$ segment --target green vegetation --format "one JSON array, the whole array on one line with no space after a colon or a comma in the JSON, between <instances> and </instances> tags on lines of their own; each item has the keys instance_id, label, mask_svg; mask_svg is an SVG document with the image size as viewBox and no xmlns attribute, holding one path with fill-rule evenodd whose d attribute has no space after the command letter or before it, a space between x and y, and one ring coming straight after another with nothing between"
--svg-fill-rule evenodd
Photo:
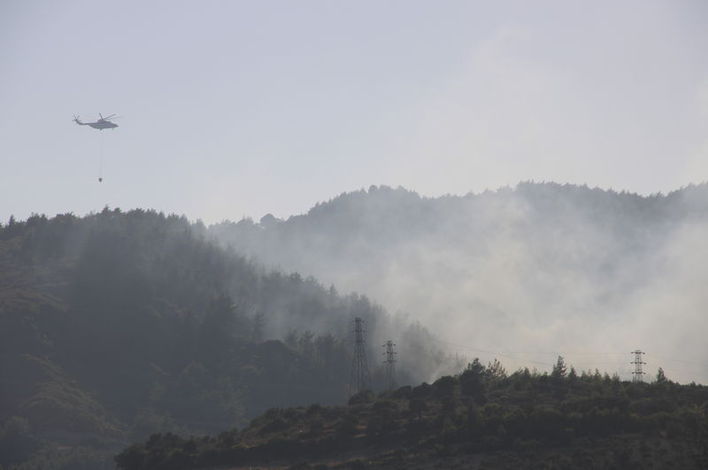
<instances>
[{"instance_id":1,"label":"green vegetation","mask_svg":"<svg viewBox=\"0 0 708 470\"><path fill-rule=\"evenodd\" d=\"M109 466L111 453L156 431L201 434L237 427L267 408L312 403L342 403L345 399L351 353L345 341L353 316L364 317L372 331L382 330L378 323L391 323L381 308L359 295L342 296L309 278L267 271L232 252L210 242L202 224L190 224L185 218L138 210L126 213L107 209L100 213L81 218L68 214L50 218L38 215L0 227L0 466L12 468L53 468L98 468L97 459Z\"/></svg>"},{"instance_id":2,"label":"green vegetation","mask_svg":"<svg viewBox=\"0 0 708 470\"><path fill-rule=\"evenodd\" d=\"M423 468L435 462L443 467L518 468L652 468L671 461L679 468L708 468L705 464L706 388L672 383L662 369L652 385L626 383L598 373L578 373L560 360L548 375L522 370L509 375L498 361L486 366L474 361L460 376L445 376L433 383L380 395L369 392L352 397L347 408L330 408L346 402L351 357L349 324L355 315L367 321L369 357L380 357L379 344L392 337L399 344L398 383L410 384L463 368L432 345L429 332L401 316L390 316L361 294L341 295L310 277L268 270L226 247L231 246L263 262L357 283L365 291L395 297L433 315L474 314L479 328L464 332L468 344L518 321L544 335L544 323L522 310L497 309L495 299L486 297L487 256L507 256L506 241L523 240L513 253L530 253L526 263L501 261L503 286L520 286L532 312L546 311L560 319L575 304L609 307L629 292L637 299L652 285L645 278L658 247L678 247L680 252L658 250L660 261L676 256L680 263L694 254L676 238L678 227L689 229L689 241L700 247L705 220L708 184L661 196L643 197L573 186L523 184L515 189L462 197L424 198L401 189L380 188L344 195L285 222L266 216L257 225L248 220L209 227L152 211L105 210L85 217L37 215L0 226L0 466L5 470L113 468L113 456L132 442L149 441L125 449L118 458L123 468L194 468L216 465L259 464ZM681 288L667 284L668 297L690 299L688 308L702 308L695 275L681 273ZM584 287L568 306L552 281L576 271ZM383 389L384 372L371 361L373 389ZM698 313L686 327L701 332Z\"/></svg>"},{"instance_id":3,"label":"green vegetation","mask_svg":"<svg viewBox=\"0 0 708 470\"><path fill-rule=\"evenodd\" d=\"M708 239L708 184L693 185L665 194L642 195L569 184L543 183L520 183L516 187L459 196L425 197L407 189L381 186L343 194L314 207L306 214L279 220L225 222L209 229L219 240L268 263L311 274L344 288L363 291L385 305L393 305L419 319L446 340L472 348L495 351L497 344L514 351L533 351L547 344L556 351L619 349L643 347L651 353L677 357L678 350L700 362L707 361L703 331L707 331L704 296L708 258L704 240ZM663 365L670 376L683 382L708 382L708 370L677 362ZM606 344L607 329L619 330L638 321L643 326L640 344ZM416 347L398 340L399 359L404 362L415 356Z\"/></svg>"},{"instance_id":4,"label":"green vegetation","mask_svg":"<svg viewBox=\"0 0 708 470\"><path fill-rule=\"evenodd\" d=\"M656 468L704 469L708 467L708 387L676 384L665 378L650 384L623 382L616 377L589 372L577 373L560 359L552 372L541 374L524 369L507 375L498 362L485 367L476 360L459 375L442 377L431 385L409 386L377 395L367 392L354 396L346 407L322 407L314 404L308 408L272 409L254 420L242 431L234 430L211 437L179 437L173 434L155 434L144 443L131 446L115 457L119 467L125 470L193 469L214 467L235 468L243 467L309 469L404 468L408 469L449 468L639 469Z\"/></svg>"}]
</instances>

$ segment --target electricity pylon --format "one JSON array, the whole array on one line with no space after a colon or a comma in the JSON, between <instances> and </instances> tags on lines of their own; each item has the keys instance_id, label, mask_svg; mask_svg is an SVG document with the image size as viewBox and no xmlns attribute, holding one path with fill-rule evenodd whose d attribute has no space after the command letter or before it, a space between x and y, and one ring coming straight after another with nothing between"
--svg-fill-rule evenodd
<instances>
[{"instance_id":1,"label":"electricity pylon","mask_svg":"<svg viewBox=\"0 0 708 470\"><path fill-rule=\"evenodd\" d=\"M385 354L386 358L384 362L386 369L386 386L388 390L394 389L396 385L395 374L395 365L396 359L395 344L391 340L388 340L385 344L381 346L385 348L384 356Z\"/></svg>"},{"instance_id":2,"label":"electricity pylon","mask_svg":"<svg viewBox=\"0 0 708 470\"><path fill-rule=\"evenodd\" d=\"M642 354L646 354L640 350L636 350L631 352L634 356L634 361L629 363L635 365L633 373L632 371L633 377L633 382L643 382L643 378L644 374L642 366L647 363L642 361Z\"/></svg>"},{"instance_id":3,"label":"electricity pylon","mask_svg":"<svg viewBox=\"0 0 708 470\"><path fill-rule=\"evenodd\" d=\"M364 320L357 316L354 321L354 327L355 341L353 358L350 381L350 392L357 393L369 388L369 372L368 368L365 344L365 329Z\"/></svg>"}]
</instances>

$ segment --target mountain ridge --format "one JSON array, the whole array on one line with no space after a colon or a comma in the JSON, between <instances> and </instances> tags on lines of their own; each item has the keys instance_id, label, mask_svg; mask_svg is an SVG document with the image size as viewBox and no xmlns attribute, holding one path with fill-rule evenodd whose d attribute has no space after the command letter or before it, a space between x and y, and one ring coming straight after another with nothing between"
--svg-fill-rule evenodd
<instances>
[{"instance_id":1,"label":"mountain ridge","mask_svg":"<svg viewBox=\"0 0 708 470\"><path fill-rule=\"evenodd\" d=\"M380 306L359 294L340 295L334 287L326 288L313 278L269 270L211 242L198 224L191 224L183 217L142 210L106 210L82 218L67 214L49 218L38 215L0 227L0 407L0 465L47 469L71 468L81 462L94 468L111 468L106 449L117 450L129 440L140 439L157 430L199 434L229 428L270 407L313 403L340 403L346 399L351 359L350 322L355 316L366 319L373 339L398 330L398 337L425 346L427 332L387 314ZM399 379L405 383L420 373L425 377L448 360L429 345L417 351L422 361L413 368L401 367ZM375 362L371 371L374 386L383 384L382 368ZM368 344L368 354L378 353L378 342Z\"/></svg>"},{"instance_id":2,"label":"mountain ridge","mask_svg":"<svg viewBox=\"0 0 708 470\"><path fill-rule=\"evenodd\" d=\"M521 183L515 187L461 196L425 197L403 188L376 187L343 194L312 207L307 213L280 220L267 215L258 223L247 219L211 225L208 232L221 243L268 265L309 274L343 289L366 293L393 312L404 312L449 341L482 349L509 350L534 350L533 343L549 343L551 351L573 351L582 343L584 350L604 352L622 350L640 345L668 358L683 345L678 333L664 342L662 322L672 322L666 311L680 309L685 317L691 347L704 361L708 357L694 331L708 326L700 318L701 305L708 301L693 279L708 279L708 272L691 268L697 259L708 262L708 256L699 239L708 236L708 184L692 185L669 193L646 195L557 183ZM675 361L672 374L690 381L692 376ZM647 332L624 334L632 323L645 323ZM566 338L569 331L587 331L589 335ZM618 371L626 377L630 370L625 366ZM520 359L513 366L524 366Z\"/></svg>"}]
</instances>

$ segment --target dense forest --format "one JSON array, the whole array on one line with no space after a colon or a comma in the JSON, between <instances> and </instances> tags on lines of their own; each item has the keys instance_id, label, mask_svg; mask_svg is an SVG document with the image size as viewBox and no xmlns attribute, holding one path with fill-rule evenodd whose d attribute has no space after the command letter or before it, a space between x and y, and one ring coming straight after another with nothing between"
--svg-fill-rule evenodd
<instances>
[{"instance_id":1,"label":"dense forest","mask_svg":"<svg viewBox=\"0 0 708 470\"><path fill-rule=\"evenodd\" d=\"M155 431L194 434L220 431L240 425L269 407L311 404L341 404L347 399L351 356L351 322L355 316L365 319L370 335L370 357L380 358L379 338L393 332L418 348L422 360L416 369L400 369L399 384L422 380L450 359L429 347L428 334L419 326L390 316L361 294L339 295L334 287L324 287L312 278L267 270L208 240L204 226L181 217L140 210L126 212L108 209L82 218L67 214L49 218L37 215L23 221L10 220L0 231L0 465L10 468L112 468L108 454ZM379 359L371 363L373 387L381 386L383 378Z\"/></svg>"},{"instance_id":2,"label":"dense forest","mask_svg":"<svg viewBox=\"0 0 708 470\"><path fill-rule=\"evenodd\" d=\"M402 446L423 465L441 457L452 467L473 460L493 468L518 467L517 462L584 468L646 468L648 459L675 459L681 468L699 468L706 449L696 443L705 437L705 387L669 382L662 372L653 385L626 383L629 351L639 346L664 355L681 351L691 358L660 363L676 382L707 381L705 340L708 269L708 185L691 187L666 195L641 196L568 185L526 183L514 188L461 197L425 198L407 190L378 187L342 195L288 221L265 215L257 224L247 219L210 225L152 211L107 209L80 218L71 214L10 219L0 230L0 466L17 470L114 468L113 456L132 442L147 441L122 452L118 461L123 468L194 468L216 464L238 465L271 457L280 464L301 458L321 466L414 467L404 454L392 450ZM398 385L434 384L359 395L342 408L351 395L352 320L364 318L373 391L386 389L381 344L390 339L398 345ZM620 349L622 366L594 366L619 376L567 371L561 361L550 374L523 369L537 363L550 371L556 356L538 361L533 351L563 351L580 367ZM440 350L471 346L486 354L459 376L463 359ZM336 462L325 450L338 449L352 459ZM513 373L508 375L494 357L509 348L502 358ZM580 365L572 351L586 352Z\"/></svg>"},{"instance_id":3,"label":"dense forest","mask_svg":"<svg viewBox=\"0 0 708 470\"><path fill-rule=\"evenodd\" d=\"M352 469L470 469L616 469L620 470L678 468L686 470L708 468L708 388L694 384L680 385L672 382L660 370L652 383L627 382L596 371L578 372L559 357L552 371L543 373L521 369L509 375L497 360L485 367L476 359L459 375L442 377L434 382L378 394L363 392L352 397L347 406L333 407L314 406L269 410L241 430L236 429L209 437L181 437L168 433L155 434L143 443L130 446L115 458L120 468L126 470L181 470L205 468L272 468L298 470Z\"/></svg>"},{"instance_id":4,"label":"dense forest","mask_svg":"<svg viewBox=\"0 0 708 470\"><path fill-rule=\"evenodd\" d=\"M577 352L626 352L638 347L650 351L653 371L661 364L671 376L683 382L708 381L708 353L702 332L708 330L705 312L708 296L704 287L708 280L708 184L691 186L666 194L642 195L567 184L526 182L515 187L458 196L426 197L405 189L381 186L343 194L312 208L308 213L281 220L269 215L256 222L247 219L213 225L209 233L223 244L270 265L307 274L343 289L365 292L391 311L406 311L449 342L478 349L466 354L489 361L506 351L549 351L550 355L506 355L505 360L511 368L523 367L533 360L551 365L558 354L586 367L608 368L606 363L587 364L589 356L571 354ZM629 379L629 365L624 356L612 369ZM702 363L701 367L691 367L678 359L677 350Z\"/></svg>"}]
</instances>

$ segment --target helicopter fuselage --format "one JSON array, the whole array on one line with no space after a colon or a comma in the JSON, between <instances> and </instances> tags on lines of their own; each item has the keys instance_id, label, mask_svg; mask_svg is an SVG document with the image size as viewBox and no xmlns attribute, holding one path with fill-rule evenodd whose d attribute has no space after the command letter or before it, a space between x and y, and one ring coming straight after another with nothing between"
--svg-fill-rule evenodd
<instances>
[{"instance_id":1,"label":"helicopter fuselage","mask_svg":"<svg viewBox=\"0 0 708 470\"><path fill-rule=\"evenodd\" d=\"M103 120L97 120L99 121L89 123L85 123L88 125L93 128L101 130L105 129L109 129L118 127L118 125L109 121Z\"/></svg>"},{"instance_id":2,"label":"helicopter fuselage","mask_svg":"<svg viewBox=\"0 0 708 470\"><path fill-rule=\"evenodd\" d=\"M109 118L102 118L94 122L82 122L77 115L74 118L74 122L79 125L87 125L95 129L103 130L104 129L112 129L118 127L118 125L112 122L111 122Z\"/></svg>"}]
</instances>

